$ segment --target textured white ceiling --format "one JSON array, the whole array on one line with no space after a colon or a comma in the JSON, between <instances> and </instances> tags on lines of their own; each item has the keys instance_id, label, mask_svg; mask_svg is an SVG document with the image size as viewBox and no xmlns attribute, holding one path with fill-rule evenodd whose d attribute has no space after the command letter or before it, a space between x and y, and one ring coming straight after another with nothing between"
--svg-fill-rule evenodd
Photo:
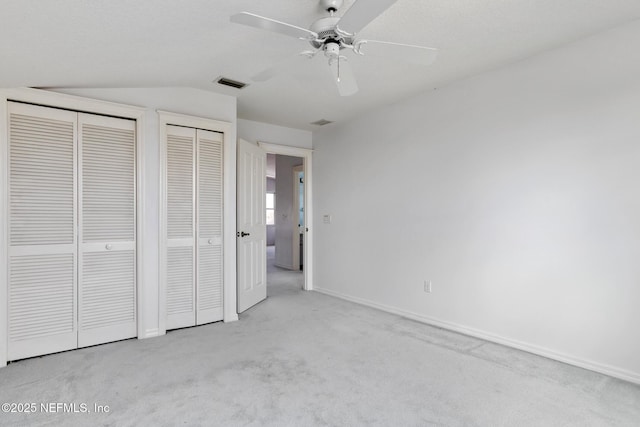
<instances>
[{"instance_id":1,"label":"textured white ceiling","mask_svg":"<svg viewBox=\"0 0 640 427\"><path fill-rule=\"evenodd\" d=\"M302 59L270 81L253 84L249 77L309 47L305 42L229 22L229 16L243 10L305 27L324 14L316 0L118 0L100 1L78 0L0 0L0 87L127 87L188 86L238 96L238 116L246 119L306 129L315 129L310 123L319 119L344 120L377 106L394 102L420 91L436 88L456 80L507 64L548 49L640 17L640 0L400 0L361 32L361 37L437 47L440 51L438 62L428 68L371 57L355 57L350 60L361 90L351 98L340 97L322 59L309 61ZM252 84L238 92L213 84L212 80L220 75ZM346 0L343 12L354 0Z\"/></svg>"}]
</instances>

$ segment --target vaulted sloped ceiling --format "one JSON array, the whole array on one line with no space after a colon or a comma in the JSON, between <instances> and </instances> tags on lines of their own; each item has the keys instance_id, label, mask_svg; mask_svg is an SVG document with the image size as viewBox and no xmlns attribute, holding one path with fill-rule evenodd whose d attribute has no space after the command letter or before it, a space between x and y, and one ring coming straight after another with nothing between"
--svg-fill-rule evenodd
<instances>
[{"instance_id":1,"label":"vaulted sloped ceiling","mask_svg":"<svg viewBox=\"0 0 640 427\"><path fill-rule=\"evenodd\" d=\"M418 92L437 88L459 79L504 65L640 17L640 1L630 0L399 0L361 32L361 37L437 47L440 51L438 61L430 68L366 56L349 58L361 89L354 97L340 97L322 60L299 60L268 82L251 82L251 76L308 48L307 42L231 23L228 17L241 11L247 11L307 28L312 22L325 14L316 0L135 0L88 1L84 0L3 0L0 4L0 87L127 87L188 86L238 96L238 116L246 119L305 129L316 129L309 123L322 119L334 121L345 120L377 106L392 103ZM220 86L212 82L219 75L251 84L240 91ZM346 0L340 16L354 1Z\"/></svg>"}]
</instances>

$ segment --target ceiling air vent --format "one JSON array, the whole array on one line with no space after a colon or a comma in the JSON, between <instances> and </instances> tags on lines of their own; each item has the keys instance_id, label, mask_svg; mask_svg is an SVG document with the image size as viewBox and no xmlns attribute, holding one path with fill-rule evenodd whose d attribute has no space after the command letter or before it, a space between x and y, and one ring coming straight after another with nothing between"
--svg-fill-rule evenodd
<instances>
[{"instance_id":1,"label":"ceiling air vent","mask_svg":"<svg viewBox=\"0 0 640 427\"><path fill-rule=\"evenodd\" d=\"M247 86L247 84L242 82L237 81L223 77L219 77L219 78L215 80L218 84L228 86L237 89L241 89Z\"/></svg>"},{"instance_id":2,"label":"ceiling air vent","mask_svg":"<svg viewBox=\"0 0 640 427\"><path fill-rule=\"evenodd\" d=\"M334 122L326 120L324 119L322 119L311 123L312 125L323 126Z\"/></svg>"}]
</instances>

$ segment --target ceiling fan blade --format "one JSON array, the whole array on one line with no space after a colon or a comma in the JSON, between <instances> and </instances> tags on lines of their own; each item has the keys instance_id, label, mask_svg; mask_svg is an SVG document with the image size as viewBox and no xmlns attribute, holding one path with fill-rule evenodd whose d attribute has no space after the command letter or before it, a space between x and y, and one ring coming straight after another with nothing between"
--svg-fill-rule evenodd
<instances>
[{"instance_id":1,"label":"ceiling fan blade","mask_svg":"<svg viewBox=\"0 0 640 427\"><path fill-rule=\"evenodd\" d=\"M359 32L377 17L394 4L398 0L356 0L350 8L345 13L339 21L337 26L340 30L353 35Z\"/></svg>"},{"instance_id":2,"label":"ceiling fan blade","mask_svg":"<svg viewBox=\"0 0 640 427\"><path fill-rule=\"evenodd\" d=\"M358 92L358 86L352 68L345 58L342 57L339 61L337 60L330 62L330 68L339 92L341 96L350 96Z\"/></svg>"},{"instance_id":3,"label":"ceiling fan blade","mask_svg":"<svg viewBox=\"0 0 640 427\"><path fill-rule=\"evenodd\" d=\"M366 56L380 56L388 59L428 66L434 63L437 58L438 53L438 49L429 47L381 41L369 40L363 40L355 42L359 52Z\"/></svg>"},{"instance_id":4,"label":"ceiling fan blade","mask_svg":"<svg viewBox=\"0 0 640 427\"><path fill-rule=\"evenodd\" d=\"M251 77L251 80L255 82L261 82L266 81L272 78L299 62L305 59L310 59L314 57L318 50L314 51L305 51L285 59L282 61L270 67Z\"/></svg>"},{"instance_id":5,"label":"ceiling fan blade","mask_svg":"<svg viewBox=\"0 0 640 427\"><path fill-rule=\"evenodd\" d=\"M231 22L245 25L274 32L301 39L309 40L318 38L318 35L314 32L306 29L282 22L250 13L246 12L242 12L231 16L230 20Z\"/></svg>"}]
</instances>

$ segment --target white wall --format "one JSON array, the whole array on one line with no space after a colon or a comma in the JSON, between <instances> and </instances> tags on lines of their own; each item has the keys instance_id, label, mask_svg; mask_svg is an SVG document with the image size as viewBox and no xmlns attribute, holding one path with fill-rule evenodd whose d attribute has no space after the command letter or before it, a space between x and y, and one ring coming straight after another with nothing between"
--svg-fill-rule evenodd
<instances>
[{"instance_id":1,"label":"white wall","mask_svg":"<svg viewBox=\"0 0 640 427\"><path fill-rule=\"evenodd\" d=\"M508 66L361 116L349 123L324 128L314 134L315 285L318 289L447 327L475 334L640 383L640 138L640 23L636 22ZM424 280L432 280L433 293L423 292ZM322 214L332 214L333 224L323 224Z\"/></svg>"},{"instance_id":2,"label":"white wall","mask_svg":"<svg viewBox=\"0 0 640 427\"><path fill-rule=\"evenodd\" d=\"M312 146L312 132L304 130L297 129L279 126L242 119L238 119L237 128L238 126L238 137L253 143L264 142L300 148L306 148L310 149Z\"/></svg>"},{"instance_id":3,"label":"white wall","mask_svg":"<svg viewBox=\"0 0 640 427\"><path fill-rule=\"evenodd\" d=\"M282 155L276 155L276 186L275 235L275 265L285 268L294 269L293 258L293 232L298 230L299 214L296 206L294 206L294 190L293 167L303 165L303 159L298 157L294 157Z\"/></svg>"},{"instance_id":4,"label":"white wall","mask_svg":"<svg viewBox=\"0 0 640 427\"><path fill-rule=\"evenodd\" d=\"M144 264L145 292L146 297L143 321L149 336L153 336L153 331L158 329L159 321L158 283L159 279L159 171L159 123L156 111L160 110L223 121L232 122L232 130L231 141L236 141L236 99L230 96L222 95L202 90L186 88L119 88L117 89L60 89L55 91L89 98L145 107L147 111L145 115L146 132L144 136L145 170L145 180L144 199L147 216L144 225Z\"/></svg>"}]
</instances>

